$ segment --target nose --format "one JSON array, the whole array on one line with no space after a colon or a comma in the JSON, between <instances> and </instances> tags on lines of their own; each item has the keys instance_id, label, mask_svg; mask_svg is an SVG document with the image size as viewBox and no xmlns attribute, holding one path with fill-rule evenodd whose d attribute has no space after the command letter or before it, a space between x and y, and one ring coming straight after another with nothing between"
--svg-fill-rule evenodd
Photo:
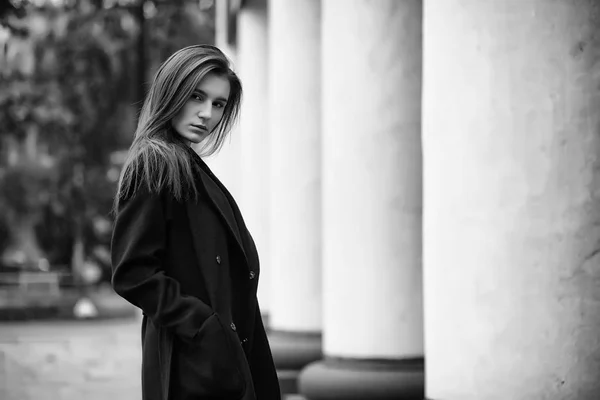
<instances>
[{"instance_id":1,"label":"nose","mask_svg":"<svg viewBox=\"0 0 600 400\"><path fill-rule=\"evenodd\" d=\"M202 103L199 107L198 114L199 117L207 120L211 118L212 112L212 104L207 101Z\"/></svg>"}]
</instances>

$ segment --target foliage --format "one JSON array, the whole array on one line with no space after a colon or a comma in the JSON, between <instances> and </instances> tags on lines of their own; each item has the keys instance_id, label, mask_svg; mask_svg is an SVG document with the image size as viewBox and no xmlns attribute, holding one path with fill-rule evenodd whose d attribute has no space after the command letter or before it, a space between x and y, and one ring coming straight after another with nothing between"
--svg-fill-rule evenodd
<instances>
[{"instance_id":1,"label":"foliage","mask_svg":"<svg viewBox=\"0 0 600 400\"><path fill-rule=\"evenodd\" d=\"M156 2L135 0L90 0L16 1L8 8L0 8L0 254L5 250L12 232L19 228L19 221L26 217L35 219L38 245L52 263L67 264L72 262L74 242L80 237L85 245L86 259L102 253L97 246L109 246L110 217L109 213L115 188L114 155L129 145L141 96L140 85L147 81L147 75L166 57L179 48L199 42L213 43L212 10L199 10L197 1Z\"/></svg>"},{"instance_id":2,"label":"foliage","mask_svg":"<svg viewBox=\"0 0 600 400\"><path fill-rule=\"evenodd\" d=\"M149 72L156 70L159 64L178 49L200 43L214 43L214 13L213 9L203 10L198 7L196 2L175 1L169 1L153 2L153 6L149 7L148 18L146 22L147 42L147 64Z\"/></svg>"}]
</instances>

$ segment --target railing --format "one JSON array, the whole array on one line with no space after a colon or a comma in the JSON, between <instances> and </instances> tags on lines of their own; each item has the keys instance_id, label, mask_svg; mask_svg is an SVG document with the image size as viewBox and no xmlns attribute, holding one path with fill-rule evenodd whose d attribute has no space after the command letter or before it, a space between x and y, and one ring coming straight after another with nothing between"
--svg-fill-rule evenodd
<instances>
[{"instance_id":1,"label":"railing","mask_svg":"<svg viewBox=\"0 0 600 400\"><path fill-rule=\"evenodd\" d=\"M49 309L58 307L61 303L62 295L61 281L65 279L66 274L59 272L38 272L22 271L20 272L4 272L0 273L0 309L9 310L14 309L41 308L45 308Z\"/></svg>"}]
</instances>

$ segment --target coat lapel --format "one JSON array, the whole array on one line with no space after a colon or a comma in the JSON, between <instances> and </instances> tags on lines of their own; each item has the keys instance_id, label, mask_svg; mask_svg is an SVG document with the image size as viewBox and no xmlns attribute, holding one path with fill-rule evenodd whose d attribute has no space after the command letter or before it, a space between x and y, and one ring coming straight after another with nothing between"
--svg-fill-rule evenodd
<instances>
[{"instance_id":1,"label":"coat lapel","mask_svg":"<svg viewBox=\"0 0 600 400\"><path fill-rule=\"evenodd\" d=\"M240 234L240 230L231 206L227 198L214 181L203 171L201 171L201 175L202 181L213 204L218 210L221 216L226 223L230 231L234 236L243 252L244 250L243 241Z\"/></svg>"},{"instance_id":2,"label":"coat lapel","mask_svg":"<svg viewBox=\"0 0 600 400\"><path fill-rule=\"evenodd\" d=\"M212 179L205 177L220 188L219 195L224 195L223 199L226 203L227 209L235 220L234 226L238 228L239 237L237 238L243 252L249 267L253 266L252 262L254 261L254 254L256 250L254 243L248 231L242 216L241 212L238 207L237 204L229 192L216 176L212 175Z\"/></svg>"},{"instance_id":3,"label":"coat lapel","mask_svg":"<svg viewBox=\"0 0 600 400\"><path fill-rule=\"evenodd\" d=\"M227 189L212 172L208 166L196 152L191 149L192 157L198 162L198 184L202 186L198 188L200 191L204 190L210 200L236 241L246 261L246 267L256 272L259 270L259 265L258 256L255 245L247 229L239 208ZM198 213L198 209L193 202L187 202L191 226L195 241L197 242L200 235L197 230L199 221L193 222L192 214Z\"/></svg>"},{"instance_id":4,"label":"coat lapel","mask_svg":"<svg viewBox=\"0 0 600 400\"><path fill-rule=\"evenodd\" d=\"M259 267L258 254L254 241L247 228L237 204L225 187L221 183L215 176L215 179L222 189L224 194L226 195L230 203L238 226L241 231L241 237L245 251L246 260L248 264L249 268L257 272Z\"/></svg>"},{"instance_id":5,"label":"coat lapel","mask_svg":"<svg viewBox=\"0 0 600 400\"><path fill-rule=\"evenodd\" d=\"M238 223L238 219L234 214L233 208L224 194L225 191L220 190L216 183L209 177L203 168L199 168L198 174L200 178L199 182L203 186L204 190L214 207L218 212L221 218L234 238L246 260L246 265L249 266L246 251L245 242L242 237ZM193 201L187 201L187 207L192 231L194 235L194 243L199 243L200 235L197 228L202 224L198 219L203 219L198 215L200 211ZM202 190L202 188L197 189Z\"/></svg>"}]
</instances>

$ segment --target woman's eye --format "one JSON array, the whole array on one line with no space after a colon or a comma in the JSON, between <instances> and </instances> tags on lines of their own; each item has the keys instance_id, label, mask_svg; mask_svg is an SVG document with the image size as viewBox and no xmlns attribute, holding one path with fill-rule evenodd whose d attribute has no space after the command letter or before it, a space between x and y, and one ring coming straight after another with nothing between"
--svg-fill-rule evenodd
<instances>
[{"instance_id":1,"label":"woman's eye","mask_svg":"<svg viewBox=\"0 0 600 400\"><path fill-rule=\"evenodd\" d=\"M201 101L203 100L203 96L199 94L194 94L193 93L192 98L196 100Z\"/></svg>"},{"instance_id":2,"label":"woman's eye","mask_svg":"<svg viewBox=\"0 0 600 400\"><path fill-rule=\"evenodd\" d=\"M225 105L221 103L215 103L215 107L218 108L223 108Z\"/></svg>"}]
</instances>

